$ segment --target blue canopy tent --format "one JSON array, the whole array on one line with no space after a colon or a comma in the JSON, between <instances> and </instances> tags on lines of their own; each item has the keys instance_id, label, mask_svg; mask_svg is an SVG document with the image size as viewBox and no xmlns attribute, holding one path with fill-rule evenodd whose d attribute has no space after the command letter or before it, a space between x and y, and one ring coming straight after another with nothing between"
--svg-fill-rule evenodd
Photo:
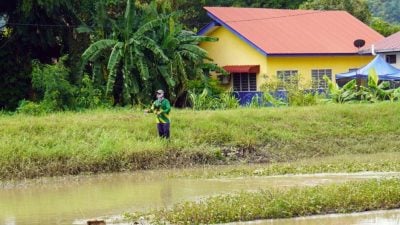
<instances>
[{"instance_id":1,"label":"blue canopy tent","mask_svg":"<svg viewBox=\"0 0 400 225\"><path fill-rule=\"evenodd\" d=\"M363 67L355 71L344 73L336 74L336 80L345 79L367 79L369 73L371 69L375 69L376 73L378 74L379 80L396 81L400 81L400 70L391 65L384 60L381 56L377 55L370 63Z\"/></svg>"}]
</instances>

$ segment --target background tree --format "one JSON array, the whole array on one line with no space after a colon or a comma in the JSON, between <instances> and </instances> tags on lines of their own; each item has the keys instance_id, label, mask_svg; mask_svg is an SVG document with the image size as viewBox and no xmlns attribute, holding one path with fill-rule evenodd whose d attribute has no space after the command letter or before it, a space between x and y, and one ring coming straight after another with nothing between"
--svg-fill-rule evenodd
<instances>
[{"instance_id":1,"label":"background tree","mask_svg":"<svg viewBox=\"0 0 400 225\"><path fill-rule=\"evenodd\" d=\"M85 38L74 33L74 25L81 23L80 15L83 15L88 9L89 0L78 1L62 0L47 1L29 0L18 0L14 1L0 1L0 15L2 15L6 22L5 29L8 31L0 33L0 56L2 59L0 63L0 109L15 109L19 101L25 98L35 99L35 95L31 83L32 59L37 59L41 62L46 63L52 63L54 58L59 58L60 56L68 53L70 61L65 63L68 67L77 68L78 62L75 57L81 54L81 47L85 45ZM72 80L78 81L79 80L69 76ZM71 76L76 73L70 73Z\"/></svg>"},{"instance_id":2,"label":"background tree","mask_svg":"<svg viewBox=\"0 0 400 225\"><path fill-rule=\"evenodd\" d=\"M381 18L377 17L373 17L370 25L373 29L377 31L386 37L399 31L400 31L400 25L394 24L389 23L384 20Z\"/></svg>"},{"instance_id":3,"label":"background tree","mask_svg":"<svg viewBox=\"0 0 400 225\"><path fill-rule=\"evenodd\" d=\"M400 1L396 0L368 0L368 3L372 12L374 16L381 18L389 23L400 24L400 13L399 15L400 9Z\"/></svg>"},{"instance_id":4,"label":"background tree","mask_svg":"<svg viewBox=\"0 0 400 225\"><path fill-rule=\"evenodd\" d=\"M308 0L300 5L299 9L304 9L327 10L344 10L356 17L363 22L367 24L369 24L371 17L371 13L369 9L369 7L366 1L364 0Z\"/></svg>"},{"instance_id":5,"label":"background tree","mask_svg":"<svg viewBox=\"0 0 400 225\"><path fill-rule=\"evenodd\" d=\"M181 18L184 25L188 28L197 30L208 24L210 20L205 11L202 7L209 6L225 6L248 7L255 7L274 8L297 9L301 3L305 2L307 0L267 0L269 1L261 0L199 0L195 1L187 0L170 0L171 5L173 9L178 10L182 10L183 14Z\"/></svg>"},{"instance_id":6,"label":"background tree","mask_svg":"<svg viewBox=\"0 0 400 225\"><path fill-rule=\"evenodd\" d=\"M162 18L154 19L148 22L139 20L136 18L145 18L139 12L131 0L127 1L125 14L122 20L114 22L112 39L102 39L92 44L82 55L84 62L97 60L104 50L112 49L109 56L107 68L109 72L107 80L107 93L114 89L116 80L119 79L123 82L121 93L124 98L121 100L132 102L134 98L140 102L138 94L141 90L146 89L147 81L149 78L149 64L150 58L156 59L162 62L169 60L161 49L156 41L151 38L151 32L153 32L165 22L168 18ZM119 101L120 99L115 99L115 101Z\"/></svg>"},{"instance_id":7,"label":"background tree","mask_svg":"<svg viewBox=\"0 0 400 225\"><path fill-rule=\"evenodd\" d=\"M80 61L82 54L91 43L105 39L126 40L123 31L126 25L124 18L127 0L53 0L49 1L37 0L16 0L14 1L0 1L0 72L0 109L14 110L22 99L41 101L43 96L32 85L32 61L42 64L56 64L61 56L69 55L64 64L67 74L64 79L77 90L81 90L82 80L81 65ZM174 31L171 32L169 19L165 19L165 23L160 24L157 29L146 31L146 37L154 41L149 44L156 44L168 60L162 58L159 53L152 52L153 47L145 46L141 39L140 43L128 43L129 46L137 45L138 55L143 54L143 65L147 65L149 77L146 82L138 81L140 92L134 95L142 100L150 97L151 90L160 87L167 87L175 100L187 89L187 80L196 80L205 84L195 86L207 86L208 78L204 75L209 68L215 69L212 63L204 64L204 52L194 47L199 41L195 35L196 31L211 21L202 7L207 6L266 7L271 8L299 8L332 9L346 10L368 24L373 28L386 36L398 31L400 27L394 23L399 21L398 13L400 2L396 0L254 0L200 0L196 1L182 0L131 0L135 8L134 31L149 21L168 16L172 12L181 11L174 16ZM93 88L102 92L103 96L110 76L107 66L113 49L109 47L95 56L96 60L91 60L83 69L91 75ZM125 90L131 90L123 93L127 96L135 89L126 89L123 76L125 58L121 58L121 62L116 64L115 81L113 91L117 96ZM131 74L142 76L145 67L140 68L135 61L131 70ZM373 13L374 17L367 11L368 5ZM177 67L181 61L184 67ZM183 46L193 46L183 50ZM85 83L90 82L85 77ZM190 29L193 33L185 31ZM190 37L195 38L189 41Z\"/></svg>"}]
</instances>

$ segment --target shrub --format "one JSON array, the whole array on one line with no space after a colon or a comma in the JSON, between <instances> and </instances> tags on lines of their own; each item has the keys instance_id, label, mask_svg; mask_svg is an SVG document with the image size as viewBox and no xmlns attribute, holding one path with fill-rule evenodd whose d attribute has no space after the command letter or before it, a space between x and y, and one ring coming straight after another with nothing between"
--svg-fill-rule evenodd
<instances>
[{"instance_id":1,"label":"shrub","mask_svg":"<svg viewBox=\"0 0 400 225\"><path fill-rule=\"evenodd\" d=\"M261 86L261 90L263 90L264 94L264 99L273 105L284 105L283 100L287 100L287 105L292 106L299 106L316 105L320 97L317 91L309 90L310 84L300 82L301 75L291 76L290 80L284 82L280 80L276 81L270 81L266 83ZM283 92L285 95L285 99L277 99L270 93L276 93L279 92Z\"/></svg>"},{"instance_id":2,"label":"shrub","mask_svg":"<svg viewBox=\"0 0 400 225\"><path fill-rule=\"evenodd\" d=\"M399 100L400 96L400 88L394 89L389 89L390 85L388 81L379 82L379 78L375 70L371 69L368 75L368 81L366 85L357 85L357 81L354 79L348 82L342 87L340 87L335 83L325 76L324 78L328 84L329 89L329 93L331 101L338 103L355 102L368 102L373 103L375 102L388 100L392 101Z\"/></svg>"},{"instance_id":3,"label":"shrub","mask_svg":"<svg viewBox=\"0 0 400 225\"><path fill-rule=\"evenodd\" d=\"M69 69L63 64L67 60L67 56L65 56L60 58L60 61L53 65L46 64L42 64L36 60L33 61L32 82L33 87L37 92L42 101L40 104L41 106L46 108L47 111L57 111L74 108L74 96L76 89L68 80L69 73L70 73Z\"/></svg>"},{"instance_id":4,"label":"shrub","mask_svg":"<svg viewBox=\"0 0 400 225\"><path fill-rule=\"evenodd\" d=\"M101 90L98 89L93 86L93 82L86 73L83 77L81 85L77 94L76 101L78 109L79 108L92 109L98 107L102 105L102 94Z\"/></svg>"},{"instance_id":5,"label":"shrub","mask_svg":"<svg viewBox=\"0 0 400 225\"><path fill-rule=\"evenodd\" d=\"M238 108L240 105L238 99L231 93L233 92L225 92L221 94L220 95L220 108L223 109L231 109Z\"/></svg>"},{"instance_id":6,"label":"shrub","mask_svg":"<svg viewBox=\"0 0 400 225\"><path fill-rule=\"evenodd\" d=\"M17 107L17 112L20 113L31 115L41 115L46 113L46 111L42 104L33 102L32 101L22 100L19 104L18 109Z\"/></svg>"},{"instance_id":7,"label":"shrub","mask_svg":"<svg viewBox=\"0 0 400 225\"><path fill-rule=\"evenodd\" d=\"M197 94L193 91L194 92L190 92L189 97L191 105L194 110L205 110L212 109L210 110L223 109L231 109L239 107L239 101L235 98L231 92L225 92L216 97L211 95L210 94L208 90L209 89L203 89L203 91L201 94Z\"/></svg>"}]
</instances>

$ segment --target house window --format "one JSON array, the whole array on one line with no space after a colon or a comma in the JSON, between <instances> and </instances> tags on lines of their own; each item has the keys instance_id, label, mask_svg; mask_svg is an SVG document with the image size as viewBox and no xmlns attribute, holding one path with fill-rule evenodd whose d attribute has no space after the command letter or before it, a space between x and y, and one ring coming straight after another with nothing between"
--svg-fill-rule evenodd
<instances>
[{"instance_id":1,"label":"house window","mask_svg":"<svg viewBox=\"0 0 400 225\"><path fill-rule=\"evenodd\" d=\"M391 64L396 64L396 55L386 55L386 61Z\"/></svg>"},{"instance_id":2,"label":"house window","mask_svg":"<svg viewBox=\"0 0 400 225\"><path fill-rule=\"evenodd\" d=\"M256 74L254 73L234 73L233 76L233 87L234 91L243 92L257 91Z\"/></svg>"},{"instance_id":3,"label":"house window","mask_svg":"<svg viewBox=\"0 0 400 225\"><path fill-rule=\"evenodd\" d=\"M332 70L330 69L317 69L311 71L312 81L312 88L315 89L325 89L328 87L327 82L322 78L325 76L332 78Z\"/></svg>"},{"instance_id":4,"label":"house window","mask_svg":"<svg viewBox=\"0 0 400 225\"><path fill-rule=\"evenodd\" d=\"M298 77L297 79L298 71L296 70L283 70L281 71L277 71L277 77L280 82L279 81L278 88L280 89L284 89L285 85L291 84L292 85L297 85L298 83Z\"/></svg>"}]
</instances>

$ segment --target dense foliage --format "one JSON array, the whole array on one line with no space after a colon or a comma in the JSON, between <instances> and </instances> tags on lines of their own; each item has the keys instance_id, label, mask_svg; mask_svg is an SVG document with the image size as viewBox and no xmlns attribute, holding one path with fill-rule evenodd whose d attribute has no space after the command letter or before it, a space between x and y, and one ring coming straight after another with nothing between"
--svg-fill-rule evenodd
<instances>
[{"instance_id":1,"label":"dense foliage","mask_svg":"<svg viewBox=\"0 0 400 225\"><path fill-rule=\"evenodd\" d=\"M306 9L331 10L344 10L350 13L365 23L369 23L371 16L371 14L367 3L363 0L307 0L309 1L303 3L299 8Z\"/></svg>"},{"instance_id":2,"label":"dense foliage","mask_svg":"<svg viewBox=\"0 0 400 225\"><path fill-rule=\"evenodd\" d=\"M400 17L399 13L400 9L400 1L396 0L367 0L369 5L372 12L375 16L380 17L390 23L395 23L400 24Z\"/></svg>"},{"instance_id":3,"label":"dense foliage","mask_svg":"<svg viewBox=\"0 0 400 225\"><path fill-rule=\"evenodd\" d=\"M160 88L166 89L174 105L184 105L189 103L189 93L192 83L200 82L199 86L208 87L212 81L205 76L209 70L218 70L202 49L197 46L200 41L216 41L209 38L197 36L195 32L210 21L203 6L229 6L246 7L335 9L346 10L386 36L400 30L400 26L393 24L399 20L396 13L399 6L398 1L377 1L355 0L336 1L318 0L273 0L267 1L227 0L203 0L199 1L177 0L172 1L162 0L158 1L148 0L137 1L115 0L102 0L94 2L89 0L63 0L41 1L16 0L16 1L0 1L0 55L2 59L0 63L0 109L15 110L19 104L26 105L26 100L36 103L46 101L43 89L37 87L47 85L36 83L45 79L35 79L38 66L44 68L49 68L59 62L61 57L68 55L63 63L65 71L63 79L72 89L70 100L61 102L57 110L74 109L81 108L85 105L99 105L99 102L110 104L148 103L152 97L153 90ZM89 80L84 80L84 74L88 74L96 103L81 104L83 98L78 90L86 89ZM195 93L200 94L202 89Z\"/></svg>"},{"instance_id":4,"label":"dense foliage","mask_svg":"<svg viewBox=\"0 0 400 225\"><path fill-rule=\"evenodd\" d=\"M391 101L391 102L400 100L400 88L390 88L391 85L389 81L379 81L379 78L375 70L372 69L369 73L367 83L362 85L360 79L354 79L346 83L343 87L339 87L336 83L332 82L329 78L325 76L324 78L328 84L329 88L330 99L329 100L337 103L358 102L367 102L372 103L380 101Z\"/></svg>"},{"instance_id":5,"label":"dense foliage","mask_svg":"<svg viewBox=\"0 0 400 225\"><path fill-rule=\"evenodd\" d=\"M377 1L373 0L308 0L300 5L300 8L306 9L329 10L344 10L350 13L383 35L388 36L400 30L400 25L395 24L399 22L398 20L398 12L400 9L400 2L396 0L386 1L381 0ZM393 14L388 14L387 12L391 12Z\"/></svg>"}]
</instances>

